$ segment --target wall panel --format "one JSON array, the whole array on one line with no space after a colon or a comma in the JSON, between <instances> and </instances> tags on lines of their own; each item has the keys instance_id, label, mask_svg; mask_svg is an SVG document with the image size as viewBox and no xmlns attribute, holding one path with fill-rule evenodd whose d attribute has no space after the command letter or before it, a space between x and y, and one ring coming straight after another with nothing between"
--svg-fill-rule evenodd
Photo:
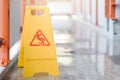
<instances>
[{"instance_id":1,"label":"wall panel","mask_svg":"<svg viewBox=\"0 0 120 80\"><path fill-rule=\"evenodd\" d=\"M98 25L104 28L105 29L107 29L107 20L105 16L105 5L104 7L105 3L105 0L98 0ZM102 4L102 5L101 6L101 4Z\"/></svg>"},{"instance_id":2,"label":"wall panel","mask_svg":"<svg viewBox=\"0 0 120 80\"><path fill-rule=\"evenodd\" d=\"M96 13L96 0L92 0L92 15L91 13L92 19L92 23L94 23L95 25L96 21L96 15L95 17Z\"/></svg>"}]
</instances>

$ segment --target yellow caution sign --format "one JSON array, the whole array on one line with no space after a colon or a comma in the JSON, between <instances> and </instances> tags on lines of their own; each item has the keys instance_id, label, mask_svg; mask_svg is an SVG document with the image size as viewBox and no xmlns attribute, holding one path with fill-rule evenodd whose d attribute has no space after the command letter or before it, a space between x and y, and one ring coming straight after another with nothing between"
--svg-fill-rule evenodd
<instances>
[{"instance_id":1,"label":"yellow caution sign","mask_svg":"<svg viewBox=\"0 0 120 80\"><path fill-rule=\"evenodd\" d=\"M46 72L50 73L50 75L54 76L58 76L59 74L59 72L57 60L55 47L54 42L53 36L51 23L50 19L50 15L48 7L41 7L29 6L27 7L26 8L25 19L24 26L23 30L21 48L19 57L18 66L19 67L24 67L24 76L27 77L31 77L36 73L42 72ZM37 11L39 12L36 12Z\"/></svg>"}]
</instances>

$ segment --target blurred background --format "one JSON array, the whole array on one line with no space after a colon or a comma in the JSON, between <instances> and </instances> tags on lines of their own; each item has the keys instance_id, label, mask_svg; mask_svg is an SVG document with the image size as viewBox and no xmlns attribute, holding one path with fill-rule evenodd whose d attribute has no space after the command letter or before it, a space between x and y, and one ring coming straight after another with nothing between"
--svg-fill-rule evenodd
<instances>
[{"instance_id":1,"label":"blurred background","mask_svg":"<svg viewBox=\"0 0 120 80\"><path fill-rule=\"evenodd\" d=\"M0 0L0 55L0 80L120 80L120 46L120 14L119 16L120 10L120 0ZM21 69L17 68L17 62L21 43L20 43L22 31L24 27L25 7L28 6L45 6L49 7L50 12L51 20L54 36L54 41L55 41L57 57L60 71L60 76L56 77L49 76L48 74L40 74L31 78L24 78L23 75L23 69Z\"/></svg>"}]
</instances>

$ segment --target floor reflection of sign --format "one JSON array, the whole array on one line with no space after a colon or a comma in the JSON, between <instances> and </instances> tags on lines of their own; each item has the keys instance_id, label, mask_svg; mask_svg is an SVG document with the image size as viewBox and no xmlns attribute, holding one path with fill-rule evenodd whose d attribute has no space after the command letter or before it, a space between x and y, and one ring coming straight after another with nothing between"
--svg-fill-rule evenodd
<instances>
[{"instance_id":1,"label":"floor reflection of sign","mask_svg":"<svg viewBox=\"0 0 120 80\"><path fill-rule=\"evenodd\" d=\"M34 36L34 37L31 42L30 45L31 46L50 46L50 44L46 37L44 35L41 31L42 30L38 30Z\"/></svg>"}]
</instances>

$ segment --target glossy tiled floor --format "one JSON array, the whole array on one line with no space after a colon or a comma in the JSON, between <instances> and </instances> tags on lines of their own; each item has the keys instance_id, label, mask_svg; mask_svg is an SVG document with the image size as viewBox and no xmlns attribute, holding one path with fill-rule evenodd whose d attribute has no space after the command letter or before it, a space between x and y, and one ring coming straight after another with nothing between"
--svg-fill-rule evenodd
<instances>
[{"instance_id":1,"label":"glossy tiled floor","mask_svg":"<svg viewBox=\"0 0 120 80\"><path fill-rule=\"evenodd\" d=\"M54 77L46 75L48 74L43 74L35 75L35 77L31 78L24 78L22 74L24 70L20 69L19 69L15 66L12 71L6 78L5 80L120 80L120 42L119 40L115 40L117 41L107 39L105 36L96 31L91 28L93 26L86 26L86 24L84 24L76 20L66 19L66 21L60 19L56 22L57 21L53 19L53 23L55 40L57 52L58 60L60 71L60 76L58 77ZM60 24L59 22L60 20Z\"/></svg>"}]
</instances>

